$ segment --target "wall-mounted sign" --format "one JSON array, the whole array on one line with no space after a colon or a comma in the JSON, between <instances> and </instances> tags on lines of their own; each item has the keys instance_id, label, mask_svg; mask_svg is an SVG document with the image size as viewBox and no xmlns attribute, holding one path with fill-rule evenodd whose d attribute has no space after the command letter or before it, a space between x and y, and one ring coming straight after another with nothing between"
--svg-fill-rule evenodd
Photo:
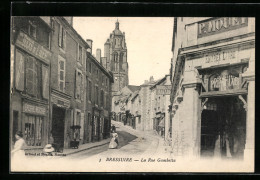
<instances>
[{"instance_id":1,"label":"wall-mounted sign","mask_svg":"<svg viewBox=\"0 0 260 180\"><path fill-rule=\"evenodd\" d=\"M66 99L53 94L51 96L51 102L58 106L59 107L65 108L69 108L70 106L70 101Z\"/></svg>"},{"instance_id":2,"label":"wall-mounted sign","mask_svg":"<svg viewBox=\"0 0 260 180\"><path fill-rule=\"evenodd\" d=\"M222 74L218 75L213 75L209 80L209 91L223 91L235 89L240 89L241 79L239 76L239 74Z\"/></svg>"},{"instance_id":3,"label":"wall-mounted sign","mask_svg":"<svg viewBox=\"0 0 260 180\"><path fill-rule=\"evenodd\" d=\"M203 37L220 33L236 29L247 26L248 24L248 18L242 17L223 17L221 18L215 18L204 21L198 23L198 38L199 38Z\"/></svg>"},{"instance_id":4,"label":"wall-mounted sign","mask_svg":"<svg viewBox=\"0 0 260 180\"><path fill-rule=\"evenodd\" d=\"M26 103L24 103L23 108L23 112L27 113L36 114L42 115L46 115L46 108L44 107L33 105Z\"/></svg>"},{"instance_id":5,"label":"wall-mounted sign","mask_svg":"<svg viewBox=\"0 0 260 180\"><path fill-rule=\"evenodd\" d=\"M20 31L16 41L16 45L20 47L31 54L48 64L49 64L51 59L52 55L51 51L50 51L46 48L41 45L24 33L25 32Z\"/></svg>"},{"instance_id":6,"label":"wall-mounted sign","mask_svg":"<svg viewBox=\"0 0 260 180\"><path fill-rule=\"evenodd\" d=\"M204 56L205 64L215 64L221 62L219 63L226 61L226 62L231 61L236 58L237 58L237 54L238 50L237 48L235 49L231 49L217 52L209 53L205 54Z\"/></svg>"},{"instance_id":7,"label":"wall-mounted sign","mask_svg":"<svg viewBox=\"0 0 260 180\"><path fill-rule=\"evenodd\" d=\"M156 87L156 94L159 95L170 95L171 91L171 85L159 85L157 86Z\"/></svg>"}]
</instances>

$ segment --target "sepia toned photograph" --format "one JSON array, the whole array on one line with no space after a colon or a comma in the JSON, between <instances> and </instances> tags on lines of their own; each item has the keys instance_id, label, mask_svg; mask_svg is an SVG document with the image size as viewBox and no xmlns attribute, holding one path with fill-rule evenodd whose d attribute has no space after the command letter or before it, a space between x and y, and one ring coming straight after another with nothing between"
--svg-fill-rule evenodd
<instances>
[{"instance_id":1,"label":"sepia toned photograph","mask_svg":"<svg viewBox=\"0 0 260 180\"><path fill-rule=\"evenodd\" d=\"M12 16L10 31L10 71L10 93L9 148L10 172L170 172L220 172L224 173L241 172L254 172L255 160L255 18L251 17L114 17L72 16Z\"/></svg>"}]
</instances>

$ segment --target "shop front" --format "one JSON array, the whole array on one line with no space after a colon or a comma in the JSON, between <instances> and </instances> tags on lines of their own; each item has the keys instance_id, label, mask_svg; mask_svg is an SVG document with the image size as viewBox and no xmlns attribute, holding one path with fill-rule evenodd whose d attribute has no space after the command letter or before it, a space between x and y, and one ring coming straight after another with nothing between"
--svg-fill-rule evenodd
<instances>
[{"instance_id":1,"label":"shop front","mask_svg":"<svg viewBox=\"0 0 260 180\"><path fill-rule=\"evenodd\" d=\"M70 133L71 129L70 128L71 125L72 111L70 107L70 102L71 96L68 95L64 93L52 89L51 94L51 115L50 132L49 137L53 139L53 144L55 144L56 149L61 151L64 148L69 148L70 146L70 140L74 138L73 137L72 133Z\"/></svg>"},{"instance_id":2,"label":"shop front","mask_svg":"<svg viewBox=\"0 0 260 180\"><path fill-rule=\"evenodd\" d=\"M92 132L91 141L94 142L99 141L101 137L100 135L101 133L101 122L100 111L99 109L94 107L93 109L93 113L92 124L91 122L92 126Z\"/></svg>"},{"instance_id":3,"label":"shop front","mask_svg":"<svg viewBox=\"0 0 260 180\"><path fill-rule=\"evenodd\" d=\"M27 145L27 148L30 149L36 148L40 148L44 147L45 144L47 144L47 133L48 115L47 110L48 112L48 106L46 105L40 104L26 100L24 100L23 103L22 120L23 118L22 125L22 131L24 135L24 139Z\"/></svg>"},{"instance_id":4,"label":"shop front","mask_svg":"<svg viewBox=\"0 0 260 180\"><path fill-rule=\"evenodd\" d=\"M206 82L200 97L202 99L203 105L201 115L201 143L200 152L201 156L229 158L237 158L242 159L244 156L246 133L246 112L247 92L244 79L242 78L242 74L248 69L248 63L243 63L243 64L225 67L222 68L206 69L201 70L200 73L203 77L202 82Z\"/></svg>"}]
</instances>

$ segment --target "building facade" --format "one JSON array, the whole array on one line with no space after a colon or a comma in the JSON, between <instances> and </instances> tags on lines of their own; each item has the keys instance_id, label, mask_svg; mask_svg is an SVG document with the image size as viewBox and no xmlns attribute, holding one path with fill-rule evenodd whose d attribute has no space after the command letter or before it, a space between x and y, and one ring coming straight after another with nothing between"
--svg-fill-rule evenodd
<instances>
[{"instance_id":1,"label":"building facade","mask_svg":"<svg viewBox=\"0 0 260 180\"><path fill-rule=\"evenodd\" d=\"M170 75L166 75L165 77L157 81L156 84L151 87L150 86L151 94L151 107L152 105L151 112L151 118L153 126L153 130L157 131L157 133L166 139L172 138L171 137L171 126L169 114L170 97L171 87Z\"/></svg>"},{"instance_id":2,"label":"building facade","mask_svg":"<svg viewBox=\"0 0 260 180\"><path fill-rule=\"evenodd\" d=\"M99 141L105 138L109 137L111 122L111 107L112 109L111 102L112 100L111 95L111 91L113 80L113 74L107 71L97 60L91 53L91 52L87 52L86 67L86 86L85 88L88 93L86 93L86 124L88 124L86 132L86 138L85 142L92 142Z\"/></svg>"},{"instance_id":3,"label":"building facade","mask_svg":"<svg viewBox=\"0 0 260 180\"><path fill-rule=\"evenodd\" d=\"M171 99L172 123L172 145L173 151L176 156L190 157L216 157L216 151L220 152L222 158L253 160L254 156L254 127L255 121L254 117L255 81L255 22L254 18L237 17L235 18L185 18L181 17L174 19L172 72L171 77L172 84Z\"/></svg>"},{"instance_id":4,"label":"building facade","mask_svg":"<svg viewBox=\"0 0 260 180\"><path fill-rule=\"evenodd\" d=\"M52 60L53 53L51 50L50 43L52 28L40 17L12 17L11 22L11 69L10 112L10 135L12 144L15 140L15 134L18 130L22 132L24 136L23 137L27 144L27 149L42 148L48 143L48 136L49 112L50 94L49 90L50 68L50 64Z\"/></svg>"},{"instance_id":5,"label":"building facade","mask_svg":"<svg viewBox=\"0 0 260 180\"><path fill-rule=\"evenodd\" d=\"M121 89L129 84L128 71L127 53L127 49L125 37L125 33L120 31L119 27L119 23L118 20L115 24L115 28L107 40L104 45L104 57L100 58L97 58L101 60L101 64L109 71L113 72L114 83L112 86L112 95L116 94L115 93L120 91ZM98 49L97 54L97 55L101 54L101 53Z\"/></svg>"},{"instance_id":6,"label":"building facade","mask_svg":"<svg viewBox=\"0 0 260 180\"><path fill-rule=\"evenodd\" d=\"M50 115L51 119L50 124L50 137L54 138L54 143L61 148L70 148L76 141L80 144L84 143L84 139L86 138L86 134L84 121L85 117L85 76L86 78L85 67L86 51L89 46L80 36L66 19L62 17L51 17L51 23L53 30L51 48L53 52L53 60L51 64L51 79L50 84L51 92Z\"/></svg>"}]
</instances>

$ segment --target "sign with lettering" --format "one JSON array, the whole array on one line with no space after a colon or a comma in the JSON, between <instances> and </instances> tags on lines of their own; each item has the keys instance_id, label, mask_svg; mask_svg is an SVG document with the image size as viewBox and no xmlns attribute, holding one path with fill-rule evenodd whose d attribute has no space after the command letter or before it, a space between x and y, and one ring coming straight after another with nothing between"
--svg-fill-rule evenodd
<instances>
[{"instance_id":1,"label":"sign with lettering","mask_svg":"<svg viewBox=\"0 0 260 180\"><path fill-rule=\"evenodd\" d=\"M159 85L157 86L156 87L156 94L159 95L170 95L171 91L171 85Z\"/></svg>"},{"instance_id":2,"label":"sign with lettering","mask_svg":"<svg viewBox=\"0 0 260 180\"><path fill-rule=\"evenodd\" d=\"M236 58L237 58L237 54L238 50L236 49L230 49L228 50L220 51L218 52L208 53L204 55L205 61L204 61L206 65L220 63L226 61L226 62L231 61Z\"/></svg>"},{"instance_id":3,"label":"sign with lettering","mask_svg":"<svg viewBox=\"0 0 260 180\"><path fill-rule=\"evenodd\" d=\"M240 79L239 75L226 74L222 74L220 75L216 75L211 77L209 83L209 91L223 91L235 89L240 89Z\"/></svg>"},{"instance_id":4,"label":"sign with lettering","mask_svg":"<svg viewBox=\"0 0 260 180\"><path fill-rule=\"evenodd\" d=\"M38 43L30 37L24 33L25 32L20 31L16 41L16 45L23 49L29 53L33 55L37 58L43 61L48 64L50 63L52 55L52 52Z\"/></svg>"},{"instance_id":5,"label":"sign with lettering","mask_svg":"<svg viewBox=\"0 0 260 180\"><path fill-rule=\"evenodd\" d=\"M23 107L23 111L26 113L37 114L42 115L46 115L46 108L44 107L33 105L26 103L24 103Z\"/></svg>"},{"instance_id":6,"label":"sign with lettering","mask_svg":"<svg viewBox=\"0 0 260 180\"><path fill-rule=\"evenodd\" d=\"M232 30L247 26L248 24L248 18L242 17L224 17L220 18L215 18L204 21L198 23L198 38L199 38L220 33L221 33Z\"/></svg>"}]
</instances>

